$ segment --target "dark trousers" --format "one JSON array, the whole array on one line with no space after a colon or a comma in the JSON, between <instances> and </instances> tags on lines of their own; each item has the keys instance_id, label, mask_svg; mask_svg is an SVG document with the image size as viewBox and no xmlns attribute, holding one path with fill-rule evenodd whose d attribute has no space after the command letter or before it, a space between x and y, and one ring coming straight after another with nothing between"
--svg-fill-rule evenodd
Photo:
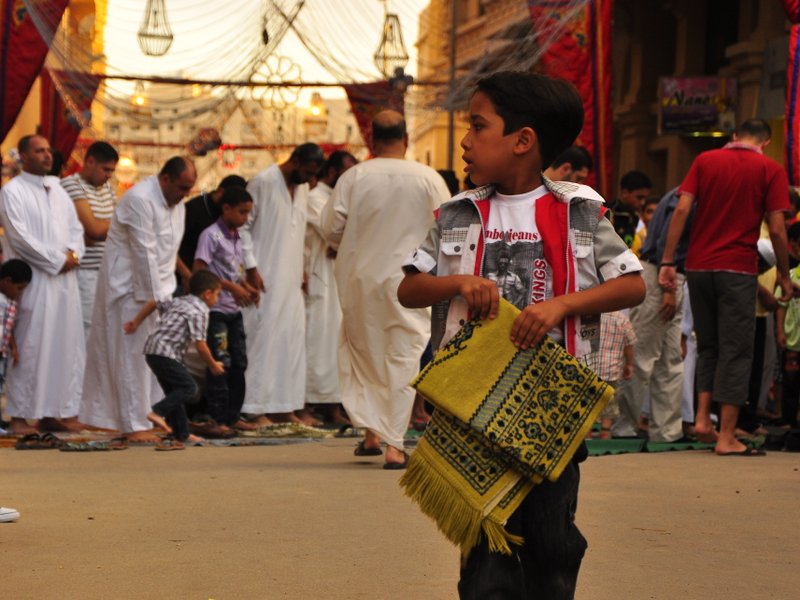
<instances>
[{"instance_id":1,"label":"dark trousers","mask_svg":"<svg viewBox=\"0 0 800 600\"><path fill-rule=\"evenodd\" d=\"M783 377L781 407L781 414L782 420L793 427L797 427L798 404L800 399L800 353L793 351L787 350L784 352L783 365Z\"/></svg>"},{"instance_id":2,"label":"dark trousers","mask_svg":"<svg viewBox=\"0 0 800 600\"><path fill-rule=\"evenodd\" d=\"M206 390L205 395L208 413L218 424L233 425L239 420L245 394L245 371L247 367L246 340L241 311L230 315L211 311L208 325L207 342L210 350L215 359L222 362L226 371L221 375L213 375L210 371L206 371Z\"/></svg>"},{"instance_id":3,"label":"dark trousers","mask_svg":"<svg viewBox=\"0 0 800 600\"><path fill-rule=\"evenodd\" d=\"M168 424L173 429L173 437L181 441L186 440L189 435L188 420L185 405L197 401L198 387L195 381L184 364L171 358L147 353L145 357L148 365L155 375L166 396L151 408L155 413L165 418Z\"/></svg>"},{"instance_id":4,"label":"dark trousers","mask_svg":"<svg viewBox=\"0 0 800 600\"><path fill-rule=\"evenodd\" d=\"M571 600L574 596L580 564L588 544L574 523L580 475L577 460L573 460L565 469L558 481L554 483L546 481L534 487L508 521L506 528L510 533L523 536L525 544L520 547L512 546L513 554L508 555L490 552L485 537L470 553L461 570L458 588L460 600Z\"/></svg>"}]
</instances>

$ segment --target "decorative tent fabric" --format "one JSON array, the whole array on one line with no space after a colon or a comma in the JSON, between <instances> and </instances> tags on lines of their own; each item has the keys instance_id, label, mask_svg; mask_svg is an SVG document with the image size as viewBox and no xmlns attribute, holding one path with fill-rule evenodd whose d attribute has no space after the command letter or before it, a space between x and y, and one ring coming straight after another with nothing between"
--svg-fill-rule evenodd
<instances>
[{"instance_id":1,"label":"decorative tent fabric","mask_svg":"<svg viewBox=\"0 0 800 600\"><path fill-rule=\"evenodd\" d=\"M0 141L4 140L15 121L45 60L51 40L42 38L32 20L25 3L21 0L0 0ZM51 0L36 4L41 17L53 25L50 31L55 31L69 0Z\"/></svg>"},{"instance_id":2,"label":"decorative tent fabric","mask_svg":"<svg viewBox=\"0 0 800 600\"><path fill-rule=\"evenodd\" d=\"M510 329L519 311L502 299L499 314L494 320L472 320L440 351L412 384L437 409L400 482L406 492L436 524L449 540L461 547L466 556L484 533L492 551L510 553L510 543L521 544L522 540L508 534L503 525L533 487L545 479L557 480L606 404L613 395L613 390L586 367L548 338L536 348L520 351L509 340Z\"/></svg>"},{"instance_id":3,"label":"decorative tent fabric","mask_svg":"<svg viewBox=\"0 0 800 600\"><path fill-rule=\"evenodd\" d=\"M374 148L371 131L371 119L380 111L389 109L404 113L404 99L403 94L392 89L388 80L368 83L346 84L342 86L346 93L353 113L364 141L370 152L374 156Z\"/></svg>"},{"instance_id":4,"label":"decorative tent fabric","mask_svg":"<svg viewBox=\"0 0 800 600\"><path fill-rule=\"evenodd\" d=\"M594 161L594 170L587 182L608 198L612 193L612 131L613 123L611 90L612 72L612 57L611 48L613 0L527 0L535 30L551 30L559 32L551 44L545 48L539 64L546 74L564 79L574 84L583 100L585 116L584 126L577 142L588 150Z\"/></svg>"},{"instance_id":5,"label":"decorative tent fabric","mask_svg":"<svg viewBox=\"0 0 800 600\"><path fill-rule=\"evenodd\" d=\"M60 152L66 161L68 161L82 128L88 126L91 120L91 105L100 81L99 77L91 74L75 72L51 71L44 69L41 74L40 134L49 139L52 147Z\"/></svg>"},{"instance_id":6,"label":"decorative tent fabric","mask_svg":"<svg viewBox=\"0 0 800 600\"><path fill-rule=\"evenodd\" d=\"M788 56L786 91L785 144L785 164L791 185L800 185L800 135L800 0L782 0L788 18L791 23Z\"/></svg>"}]
</instances>

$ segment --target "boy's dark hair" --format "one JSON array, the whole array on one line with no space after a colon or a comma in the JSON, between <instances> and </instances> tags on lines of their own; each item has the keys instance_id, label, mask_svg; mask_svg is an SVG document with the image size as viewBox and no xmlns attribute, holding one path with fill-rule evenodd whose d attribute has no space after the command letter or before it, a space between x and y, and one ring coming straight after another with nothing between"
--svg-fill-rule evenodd
<instances>
[{"instance_id":1,"label":"boy's dark hair","mask_svg":"<svg viewBox=\"0 0 800 600\"><path fill-rule=\"evenodd\" d=\"M201 269L194 273L189 280L189 290L192 295L199 296L206 291L215 290L221 287L221 281L219 277L210 271L205 269Z\"/></svg>"},{"instance_id":2,"label":"boy's dark hair","mask_svg":"<svg viewBox=\"0 0 800 600\"><path fill-rule=\"evenodd\" d=\"M98 163L117 162L119 159L119 154L109 143L102 141L97 141L90 145L85 156L85 160L91 157L95 159Z\"/></svg>"},{"instance_id":3,"label":"boy's dark hair","mask_svg":"<svg viewBox=\"0 0 800 600\"><path fill-rule=\"evenodd\" d=\"M245 179L238 175L228 175L219 182L218 188L226 190L230 188L235 187L245 188L247 183Z\"/></svg>"},{"instance_id":4,"label":"boy's dark hair","mask_svg":"<svg viewBox=\"0 0 800 600\"><path fill-rule=\"evenodd\" d=\"M789 226L787 230L787 239L796 242L800 242L800 221L798 221Z\"/></svg>"},{"instance_id":5,"label":"boy's dark hair","mask_svg":"<svg viewBox=\"0 0 800 600\"><path fill-rule=\"evenodd\" d=\"M404 119L390 126L384 126L377 124L373 121L372 126L372 136L373 142L380 142L385 143L399 140L403 140L407 132L406 123Z\"/></svg>"},{"instance_id":6,"label":"boy's dark hair","mask_svg":"<svg viewBox=\"0 0 800 600\"><path fill-rule=\"evenodd\" d=\"M33 274L30 266L25 262L19 259L10 259L0 265L0 279L10 278L13 283L30 283Z\"/></svg>"},{"instance_id":7,"label":"boy's dark hair","mask_svg":"<svg viewBox=\"0 0 800 600\"><path fill-rule=\"evenodd\" d=\"M251 202L253 201L252 197L246 189L241 187L231 187L224 190L223 194L220 200L220 204L234 207L246 202Z\"/></svg>"},{"instance_id":8,"label":"boy's dark hair","mask_svg":"<svg viewBox=\"0 0 800 600\"><path fill-rule=\"evenodd\" d=\"M572 144L582 129L584 116L582 101L576 89L568 82L538 74L520 71L501 71L479 80L476 89L489 97L497 113L504 120L504 135L525 127L530 127L536 132L541 160L540 168L543 170L550 166L555 158Z\"/></svg>"},{"instance_id":9,"label":"boy's dark hair","mask_svg":"<svg viewBox=\"0 0 800 600\"><path fill-rule=\"evenodd\" d=\"M292 159L297 159L300 164L317 163L321 166L325 160L323 151L321 149L317 144L308 142L300 145L295 148L290 157Z\"/></svg>"},{"instance_id":10,"label":"boy's dark hair","mask_svg":"<svg viewBox=\"0 0 800 600\"><path fill-rule=\"evenodd\" d=\"M574 170L580 170L585 168L591 171L593 168L593 161L589 153L585 148L576 145L572 145L556 157L551 165L554 169L566 163L570 164Z\"/></svg>"},{"instance_id":11,"label":"boy's dark hair","mask_svg":"<svg viewBox=\"0 0 800 600\"><path fill-rule=\"evenodd\" d=\"M738 126L735 132L738 137L753 137L763 142L771 139L771 129L769 125L764 119L756 118L752 118L746 120Z\"/></svg>"},{"instance_id":12,"label":"boy's dark hair","mask_svg":"<svg viewBox=\"0 0 800 600\"><path fill-rule=\"evenodd\" d=\"M623 175L620 181L620 188L624 190L631 191L641 189L652 189L652 183L649 177L645 173L636 170L632 170Z\"/></svg>"},{"instance_id":13,"label":"boy's dark hair","mask_svg":"<svg viewBox=\"0 0 800 600\"><path fill-rule=\"evenodd\" d=\"M192 164L190 160L181 156L174 156L167 160L159 172L159 176L168 175L172 181L179 178L189 167Z\"/></svg>"}]
</instances>

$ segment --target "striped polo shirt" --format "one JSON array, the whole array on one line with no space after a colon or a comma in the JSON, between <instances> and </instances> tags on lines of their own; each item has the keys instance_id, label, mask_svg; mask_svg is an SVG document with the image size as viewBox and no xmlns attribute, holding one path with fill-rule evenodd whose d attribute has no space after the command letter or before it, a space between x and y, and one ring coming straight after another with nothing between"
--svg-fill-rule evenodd
<instances>
[{"instance_id":1,"label":"striped polo shirt","mask_svg":"<svg viewBox=\"0 0 800 600\"><path fill-rule=\"evenodd\" d=\"M77 173L61 180L61 185L74 202L84 199L88 201L93 216L98 219L111 219L114 211L116 200L112 186L107 182L101 186L96 187L87 182ZM105 240L86 245L86 250L81 260L80 268L96 270L100 267L105 248Z\"/></svg>"},{"instance_id":2,"label":"striped polo shirt","mask_svg":"<svg viewBox=\"0 0 800 600\"><path fill-rule=\"evenodd\" d=\"M156 329L146 340L144 348L144 354L151 354L170 358L180 362L183 358L188 345L191 341L206 340L209 316L209 308L205 302L197 296L189 294L162 302L157 304L160 315L160 320Z\"/></svg>"}]
</instances>

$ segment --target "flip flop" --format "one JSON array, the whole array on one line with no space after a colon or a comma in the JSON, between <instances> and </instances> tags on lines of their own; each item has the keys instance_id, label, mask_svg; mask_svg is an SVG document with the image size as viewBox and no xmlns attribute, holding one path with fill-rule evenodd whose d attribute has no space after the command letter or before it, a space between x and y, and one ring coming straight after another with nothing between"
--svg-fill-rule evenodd
<instances>
[{"instance_id":1,"label":"flip flop","mask_svg":"<svg viewBox=\"0 0 800 600\"><path fill-rule=\"evenodd\" d=\"M738 456L747 457L762 456L766 456L766 452L758 448L752 446L748 446L745 450L741 451L728 452L720 453L715 453L719 456Z\"/></svg>"},{"instance_id":2,"label":"flip flop","mask_svg":"<svg viewBox=\"0 0 800 600\"><path fill-rule=\"evenodd\" d=\"M159 451L163 451L184 450L186 446L181 441L171 438L165 438L156 444L155 450Z\"/></svg>"},{"instance_id":3,"label":"flip flop","mask_svg":"<svg viewBox=\"0 0 800 600\"><path fill-rule=\"evenodd\" d=\"M368 456L378 456L384 454L380 448L366 448L364 439L358 443L353 453L354 455L359 457Z\"/></svg>"},{"instance_id":4,"label":"flip flop","mask_svg":"<svg viewBox=\"0 0 800 600\"><path fill-rule=\"evenodd\" d=\"M19 439L14 447L19 450L30 450L57 449L62 447L65 443L61 439L49 432L41 434L28 434Z\"/></svg>"},{"instance_id":5,"label":"flip flop","mask_svg":"<svg viewBox=\"0 0 800 600\"><path fill-rule=\"evenodd\" d=\"M402 463L388 462L384 463L383 468L385 470L403 470L407 468L409 459L409 455L405 452L403 452L404 459Z\"/></svg>"}]
</instances>

